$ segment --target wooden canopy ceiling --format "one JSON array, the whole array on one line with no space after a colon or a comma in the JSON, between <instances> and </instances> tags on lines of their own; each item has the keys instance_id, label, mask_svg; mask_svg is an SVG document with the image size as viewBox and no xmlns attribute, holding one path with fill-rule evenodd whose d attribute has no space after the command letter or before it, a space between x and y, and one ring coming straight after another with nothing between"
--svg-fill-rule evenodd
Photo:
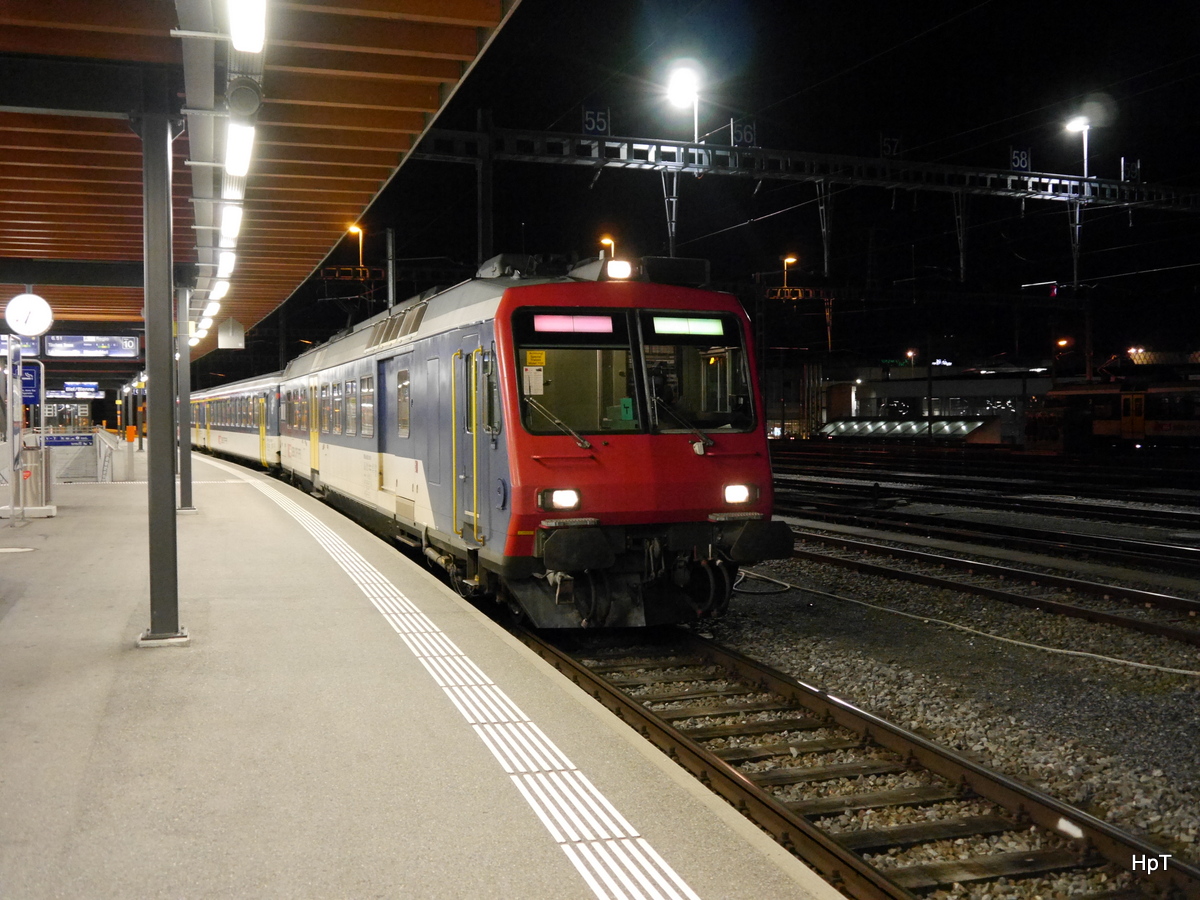
<instances>
[{"instance_id":1,"label":"wooden canopy ceiling","mask_svg":"<svg viewBox=\"0 0 1200 900\"><path fill-rule=\"evenodd\" d=\"M518 0L268 0L266 45L260 61L262 98L254 152L244 189L244 216L236 250L237 262L219 318L232 317L248 327L266 317L312 273L389 180L515 6ZM212 46L215 92L208 109L197 109L189 70L186 102L189 128L174 141L174 259L176 264L203 263L215 247L216 202L210 201L215 170L218 201L220 185L225 79L238 65L228 42L224 0L123 0L115 4L88 0L6 0L0 7L0 61L39 58L167 66L182 86L185 62L197 45ZM143 255L141 142L127 117L65 114L0 105L0 261L140 261ZM141 322L144 295L140 287L38 283L37 290L50 301L58 321ZM208 138L207 156L197 152L197 126L207 115L218 139ZM214 334L192 350L195 357L215 347ZM212 273L200 265L199 300ZM211 37L194 29L196 20L210 22ZM3 300L24 286L0 285Z\"/></svg>"}]
</instances>

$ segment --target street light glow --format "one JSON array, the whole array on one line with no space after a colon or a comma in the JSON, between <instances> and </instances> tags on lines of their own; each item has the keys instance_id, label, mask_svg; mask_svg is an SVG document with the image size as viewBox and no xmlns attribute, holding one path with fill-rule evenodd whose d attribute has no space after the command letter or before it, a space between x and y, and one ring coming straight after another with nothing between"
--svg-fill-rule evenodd
<instances>
[{"instance_id":1,"label":"street light glow","mask_svg":"<svg viewBox=\"0 0 1200 900\"><path fill-rule=\"evenodd\" d=\"M667 99L672 105L682 108L693 105L698 99L700 84L700 76L697 70L689 66L679 66L671 71L668 82L667 93Z\"/></svg>"},{"instance_id":2,"label":"street light glow","mask_svg":"<svg viewBox=\"0 0 1200 900\"><path fill-rule=\"evenodd\" d=\"M1090 127L1090 121L1087 116L1080 115L1069 120L1065 126L1068 131L1075 132L1081 132Z\"/></svg>"}]
</instances>

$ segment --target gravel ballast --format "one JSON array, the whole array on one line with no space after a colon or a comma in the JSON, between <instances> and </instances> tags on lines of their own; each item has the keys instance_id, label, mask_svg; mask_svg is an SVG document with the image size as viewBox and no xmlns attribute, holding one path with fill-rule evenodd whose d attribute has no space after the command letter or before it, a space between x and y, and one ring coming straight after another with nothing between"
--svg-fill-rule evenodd
<instances>
[{"instance_id":1,"label":"gravel ballast","mask_svg":"<svg viewBox=\"0 0 1200 900\"><path fill-rule=\"evenodd\" d=\"M781 593L736 593L728 615L711 626L717 640L982 762L1155 843L1180 860L1200 861L1200 678L1128 667L1090 658L1052 654L796 589ZM858 575L826 565L787 560L755 570L811 590L830 592L914 615L957 622L987 633L1047 646L1122 657L1145 663L1200 671L1200 651L1113 628L1012 607L952 592ZM842 817L838 828L881 827L878 813ZM747 591L771 591L771 584L748 579L739 586ZM1048 896L1072 891L1050 878L1042 886ZM990 884L989 897L1016 896L1002 884Z\"/></svg>"}]
</instances>

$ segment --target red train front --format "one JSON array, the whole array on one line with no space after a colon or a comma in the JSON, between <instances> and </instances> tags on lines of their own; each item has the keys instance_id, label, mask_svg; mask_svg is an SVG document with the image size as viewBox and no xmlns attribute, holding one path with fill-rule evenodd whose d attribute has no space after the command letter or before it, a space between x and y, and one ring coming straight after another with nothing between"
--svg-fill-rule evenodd
<instances>
[{"instance_id":1,"label":"red train front","mask_svg":"<svg viewBox=\"0 0 1200 900\"><path fill-rule=\"evenodd\" d=\"M533 284L506 290L496 313L494 332L511 484L511 510L503 555L503 579L510 597L538 627L635 626L695 620L725 612L739 565L788 555L793 541L785 524L771 521L772 481L748 320L737 299L725 294L647 282L607 280Z\"/></svg>"}]
</instances>

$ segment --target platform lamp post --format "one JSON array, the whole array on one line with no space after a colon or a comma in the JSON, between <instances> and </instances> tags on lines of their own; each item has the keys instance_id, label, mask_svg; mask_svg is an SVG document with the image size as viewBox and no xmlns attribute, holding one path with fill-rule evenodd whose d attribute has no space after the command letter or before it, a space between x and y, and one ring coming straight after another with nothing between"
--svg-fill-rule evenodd
<instances>
[{"instance_id":1,"label":"platform lamp post","mask_svg":"<svg viewBox=\"0 0 1200 900\"><path fill-rule=\"evenodd\" d=\"M679 64L670 71L667 90L667 99L673 105L680 108L685 108L690 105L693 111L693 143L699 143L698 128L698 104L700 84L700 75L698 69L689 64Z\"/></svg>"},{"instance_id":2,"label":"platform lamp post","mask_svg":"<svg viewBox=\"0 0 1200 900\"><path fill-rule=\"evenodd\" d=\"M1088 179L1088 137L1090 129L1090 120L1085 116L1081 115L1073 118L1066 123L1066 129L1072 132L1081 133L1082 137L1083 167L1083 177Z\"/></svg>"},{"instance_id":3,"label":"platform lamp post","mask_svg":"<svg viewBox=\"0 0 1200 900\"><path fill-rule=\"evenodd\" d=\"M1080 195L1070 202L1069 209L1071 216L1071 235L1073 271L1072 283L1074 300L1079 303L1079 263L1081 238L1083 194L1087 190L1088 168L1088 139L1090 128L1090 119L1086 116L1080 115L1069 120L1065 126L1068 131L1082 133L1083 175L1085 183L1081 188ZM1093 340L1092 305L1090 298L1083 303L1084 313L1084 349L1086 380L1091 383L1093 376Z\"/></svg>"},{"instance_id":4,"label":"platform lamp post","mask_svg":"<svg viewBox=\"0 0 1200 900\"><path fill-rule=\"evenodd\" d=\"M788 282L787 278L789 265L794 264L798 261L796 257L791 255L789 255L782 259L783 265L783 286L786 290L788 286Z\"/></svg>"},{"instance_id":5,"label":"platform lamp post","mask_svg":"<svg viewBox=\"0 0 1200 900\"><path fill-rule=\"evenodd\" d=\"M699 143L698 128L698 104L701 79L698 66L683 62L675 63L669 73L666 95L669 103L677 107L684 108L691 105L693 113L693 144ZM664 202L668 228L668 255L674 257L675 253L678 195L678 177L679 171L677 167L668 167L661 171L664 195ZM681 162L686 163L686 150L682 155Z\"/></svg>"},{"instance_id":6,"label":"platform lamp post","mask_svg":"<svg viewBox=\"0 0 1200 900\"><path fill-rule=\"evenodd\" d=\"M353 234L358 236L358 261L359 269L363 268L363 230L358 224L349 226L348 233Z\"/></svg>"},{"instance_id":7,"label":"platform lamp post","mask_svg":"<svg viewBox=\"0 0 1200 900\"><path fill-rule=\"evenodd\" d=\"M606 235L600 238L599 243L604 246L608 247L610 256L611 259L615 259L615 240L610 236Z\"/></svg>"}]
</instances>

